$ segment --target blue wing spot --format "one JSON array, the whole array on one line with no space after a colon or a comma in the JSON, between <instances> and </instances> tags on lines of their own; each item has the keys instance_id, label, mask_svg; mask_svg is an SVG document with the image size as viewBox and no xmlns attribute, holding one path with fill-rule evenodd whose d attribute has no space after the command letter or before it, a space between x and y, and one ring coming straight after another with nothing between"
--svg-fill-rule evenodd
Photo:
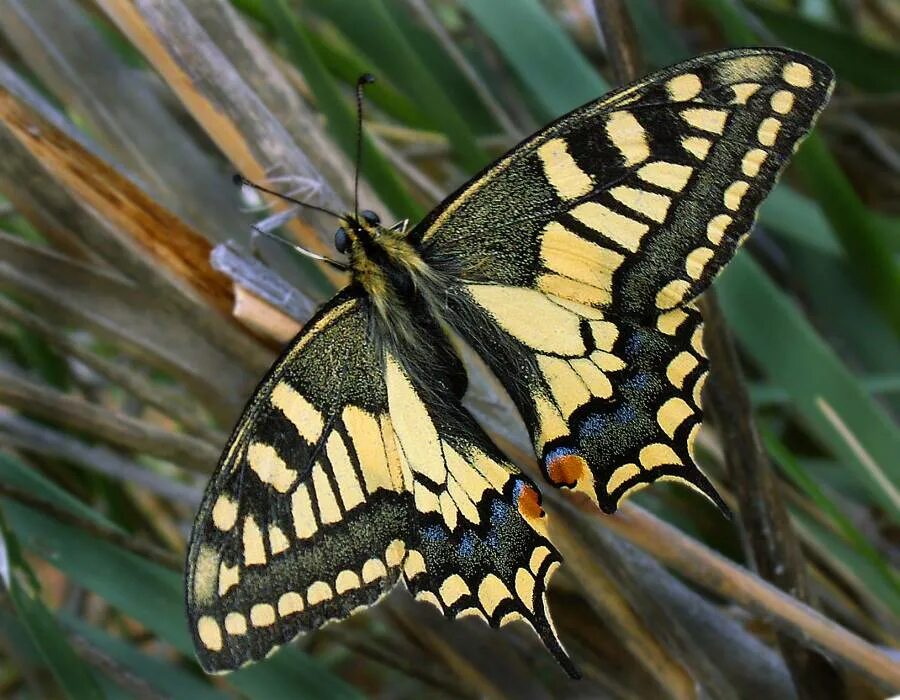
<instances>
[{"instance_id":1,"label":"blue wing spot","mask_svg":"<svg viewBox=\"0 0 900 700\"><path fill-rule=\"evenodd\" d=\"M422 538L429 542L441 542L446 540L446 533L444 529L438 526L429 526L422 531Z\"/></svg>"},{"instance_id":2,"label":"blue wing spot","mask_svg":"<svg viewBox=\"0 0 900 700\"><path fill-rule=\"evenodd\" d=\"M626 386L630 389L641 391L647 388L650 378L646 373L641 372L636 374L626 381Z\"/></svg>"},{"instance_id":3,"label":"blue wing spot","mask_svg":"<svg viewBox=\"0 0 900 700\"><path fill-rule=\"evenodd\" d=\"M582 437L592 435L601 434L606 431L609 425L612 421L611 415L607 413L601 414L593 414L585 418L579 427L579 432Z\"/></svg>"},{"instance_id":4,"label":"blue wing spot","mask_svg":"<svg viewBox=\"0 0 900 700\"><path fill-rule=\"evenodd\" d=\"M638 330L628 337L623 346L624 354L630 357L635 357L639 355L644 344L642 335Z\"/></svg>"},{"instance_id":5,"label":"blue wing spot","mask_svg":"<svg viewBox=\"0 0 900 700\"><path fill-rule=\"evenodd\" d=\"M637 413L633 406L625 404L623 404L612 413L612 420L617 423L624 424L634 421L637 417Z\"/></svg>"},{"instance_id":6,"label":"blue wing spot","mask_svg":"<svg viewBox=\"0 0 900 700\"><path fill-rule=\"evenodd\" d=\"M574 448L566 446L561 446L554 449L547 454L546 462L550 462L561 457L573 454L577 452ZM520 488L521 490L521 482L519 482ZM516 496L518 496L518 492L516 492ZM591 420L592 417L587 420Z\"/></svg>"},{"instance_id":7,"label":"blue wing spot","mask_svg":"<svg viewBox=\"0 0 900 700\"><path fill-rule=\"evenodd\" d=\"M491 517L492 523L496 520L500 521L504 520L508 517L510 509L508 504L499 500L494 500L491 505Z\"/></svg>"},{"instance_id":8,"label":"blue wing spot","mask_svg":"<svg viewBox=\"0 0 900 700\"><path fill-rule=\"evenodd\" d=\"M633 421L638 417L635 408L628 404L621 404L614 410L610 412L596 413L586 417L579 427L579 434L581 438L593 436L604 433L614 427L618 427L626 425ZM561 454L568 454L567 451Z\"/></svg>"},{"instance_id":9,"label":"blue wing spot","mask_svg":"<svg viewBox=\"0 0 900 700\"><path fill-rule=\"evenodd\" d=\"M522 480L516 480L513 487L513 492L514 502L518 502L521 494L526 485Z\"/></svg>"},{"instance_id":10,"label":"blue wing spot","mask_svg":"<svg viewBox=\"0 0 900 700\"><path fill-rule=\"evenodd\" d=\"M458 546L458 551L461 556L466 557L470 557L473 555L475 548L475 538L472 532L465 531L462 536Z\"/></svg>"}]
</instances>

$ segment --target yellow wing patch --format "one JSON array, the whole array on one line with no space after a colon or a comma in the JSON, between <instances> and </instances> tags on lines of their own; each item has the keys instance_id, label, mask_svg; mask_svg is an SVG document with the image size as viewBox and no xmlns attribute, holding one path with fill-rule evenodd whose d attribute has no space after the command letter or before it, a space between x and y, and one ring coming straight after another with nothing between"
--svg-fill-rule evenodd
<instances>
[{"instance_id":1,"label":"yellow wing patch","mask_svg":"<svg viewBox=\"0 0 900 700\"><path fill-rule=\"evenodd\" d=\"M580 169L568 150L568 145L564 139L551 139L537 148L537 153L543 164L545 176L563 199L575 199L589 193L593 186L591 177Z\"/></svg>"}]
</instances>

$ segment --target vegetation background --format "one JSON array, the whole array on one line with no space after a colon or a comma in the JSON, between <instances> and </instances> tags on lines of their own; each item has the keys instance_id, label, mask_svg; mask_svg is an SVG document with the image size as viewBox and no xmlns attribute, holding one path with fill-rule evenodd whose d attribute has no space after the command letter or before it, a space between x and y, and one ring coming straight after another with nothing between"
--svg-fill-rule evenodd
<instances>
[{"instance_id":1,"label":"vegetation background","mask_svg":"<svg viewBox=\"0 0 900 700\"><path fill-rule=\"evenodd\" d=\"M900 692L898 541L900 534L900 118L900 6L891 0L596 0L0 0L0 690L4 698L297 698L355 697L876 698ZM706 300L714 374L706 394L712 416L702 439L703 465L739 515L729 522L695 494L662 484L643 492L614 518L547 493L566 564L555 578L550 600L561 635L586 678L569 682L529 632L514 625L497 632L469 620L451 624L398 591L376 608L303 638L264 663L225 677L204 677L191 655L182 599L183 551L198 499L234 419L278 349L340 281L268 240L254 258L248 234L252 221L321 252L329 251L335 222L290 210L230 186L234 170L321 205L346 208L352 197L353 83L363 71L379 77L368 92L362 203L390 220L419 217L466 178L541 125L630 77L711 49L758 44L792 46L823 59L837 70L838 89L819 126L763 208L754 236L716 284L718 300ZM477 374L471 404L502 445L531 470L527 441L488 381Z\"/></svg>"}]
</instances>

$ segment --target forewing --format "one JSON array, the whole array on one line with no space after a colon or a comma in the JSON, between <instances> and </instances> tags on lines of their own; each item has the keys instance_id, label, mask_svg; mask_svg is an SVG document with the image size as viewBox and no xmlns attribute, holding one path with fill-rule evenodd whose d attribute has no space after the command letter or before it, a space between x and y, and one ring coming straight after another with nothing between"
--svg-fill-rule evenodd
<instances>
[{"instance_id":1,"label":"forewing","mask_svg":"<svg viewBox=\"0 0 900 700\"><path fill-rule=\"evenodd\" d=\"M281 644L332 619L340 619L376 601L397 581L406 549L405 538L414 532L411 496L404 485L387 407L382 361L370 340L367 301L350 293L342 293L315 317L263 380L238 423L205 495L195 523L189 551L186 595L190 627L198 657L206 671L226 671L265 657Z\"/></svg>"},{"instance_id":2,"label":"forewing","mask_svg":"<svg viewBox=\"0 0 900 700\"><path fill-rule=\"evenodd\" d=\"M411 233L427 262L453 276L472 281L533 288L635 320L647 320L661 312L687 303L704 290L749 231L756 211L797 144L827 100L834 76L827 66L805 55L782 49L740 49L704 55L655 74L570 113L526 141L459 190Z\"/></svg>"},{"instance_id":3,"label":"forewing","mask_svg":"<svg viewBox=\"0 0 900 700\"><path fill-rule=\"evenodd\" d=\"M445 291L447 320L486 360L515 401L530 430L545 476L554 485L582 490L610 513L625 493L659 478L676 478L691 484L725 507L692 459L693 443L702 419L700 399L707 366L702 346L702 319L694 302L747 236L758 206L828 98L834 77L826 65L799 53L780 49L742 49L702 56L660 72L575 111L535 135L462 188L411 234L428 263L463 283Z\"/></svg>"}]
</instances>

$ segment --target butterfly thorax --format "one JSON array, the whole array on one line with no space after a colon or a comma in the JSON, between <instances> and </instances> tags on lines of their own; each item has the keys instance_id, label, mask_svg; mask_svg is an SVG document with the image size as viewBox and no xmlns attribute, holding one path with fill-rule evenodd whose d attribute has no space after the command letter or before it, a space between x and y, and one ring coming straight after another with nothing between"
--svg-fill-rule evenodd
<instances>
[{"instance_id":1,"label":"butterfly thorax","mask_svg":"<svg viewBox=\"0 0 900 700\"><path fill-rule=\"evenodd\" d=\"M397 316L411 298L437 281L435 271L427 265L407 239L405 232L383 227L371 212L363 212L358 218L349 213L342 220L343 225L336 235L336 246L348 255L353 282L360 286L367 292L379 314L386 319L398 320Z\"/></svg>"}]
</instances>

